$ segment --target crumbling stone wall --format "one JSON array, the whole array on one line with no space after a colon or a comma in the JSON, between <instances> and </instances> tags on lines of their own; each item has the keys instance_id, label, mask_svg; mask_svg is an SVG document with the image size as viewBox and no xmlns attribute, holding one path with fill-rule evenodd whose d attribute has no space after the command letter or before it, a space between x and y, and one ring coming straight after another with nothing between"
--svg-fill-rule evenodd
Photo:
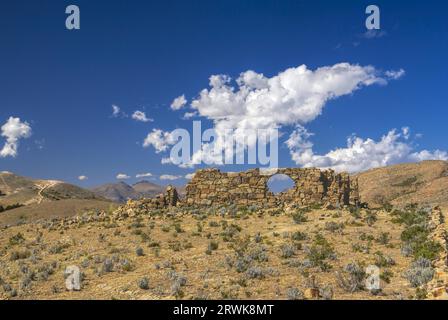
<instances>
[{"instance_id":1,"label":"crumbling stone wall","mask_svg":"<svg viewBox=\"0 0 448 320\"><path fill-rule=\"evenodd\" d=\"M186 195L183 203L187 205L196 205L203 206L231 204L277 206L282 203L289 204L309 205L318 204L335 206L353 204L357 204L359 200L357 181L351 179L347 173L336 174L333 170L322 171L315 168L287 168L279 169L274 172L262 172L258 169L253 169L243 172L222 172L215 168L198 170L186 188ZM290 177L296 185L291 189L276 195L269 191L267 184L268 179L276 174L284 174Z\"/></svg>"},{"instance_id":2,"label":"crumbling stone wall","mask_svg":"<svg viewBox=\"0 0 448 320\"><path fill-rule=\"evenodd\" d=\"M128 216L137 215L143 212L147 213L153 209L163 209L177 206L179 202L178 192L174 186L168 185L164 194L160 194L153 198L148 198L137 200L128 200L126 204L115 211L116 215L121 216Z\"/></svg>"}]
</instances>

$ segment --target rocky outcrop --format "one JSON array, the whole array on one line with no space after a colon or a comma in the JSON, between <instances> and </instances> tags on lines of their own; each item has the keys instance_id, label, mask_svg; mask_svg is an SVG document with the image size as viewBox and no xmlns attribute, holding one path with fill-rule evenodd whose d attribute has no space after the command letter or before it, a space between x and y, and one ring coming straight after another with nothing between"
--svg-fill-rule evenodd
<instances>
[{"instance_id":1,"label":"rocky outcrop","mask_svg":"<svg viewBox=\"0 0 448 320\"><path fill-rule=\"evenodd\" d=\"M164 200L165 204L165 206L171 207L176 206L179 200L178 194L176 188L170 185L169 185L166 190L166 193L162 196Z\"/></svg>"},{"instance_id":2,"label":"rocky outcrop","mask_svg":"<svg viewBox=\"0 0 448 320\"><path fill-rule=\"evenodd\" d=\"M150 198L138 200L128 200L126 204L117 209L114 213L114 218L118 219L122 217L135 216L142 214L147 214L155 209L164 209L172 207L177 207L179 200L176 188L170 185L167 188L165 193L159 195L154 198Z\"/></svg>"}]
</instances>

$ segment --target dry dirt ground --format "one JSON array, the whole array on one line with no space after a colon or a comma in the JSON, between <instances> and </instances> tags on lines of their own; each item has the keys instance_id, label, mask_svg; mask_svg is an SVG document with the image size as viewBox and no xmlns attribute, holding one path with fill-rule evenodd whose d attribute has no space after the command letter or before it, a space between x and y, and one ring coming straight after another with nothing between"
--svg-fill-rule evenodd
<instances>
[{"instance_id":1,"label":"dry dirt ground","mask_svg":"<svg viewBox=\"0 0 448 320\"><path fill-rule=\"evenodd\" d=\"M152 217L145 215L112 222L94 222L62 228L44 226L36 223L25 224L0 230L0 299L228 299L280 299L303 298L312 298L316 288L320 288L325 298L342 299L412 299L416 291L402 275L413 259L400 255L402 226L391 222L391 215L384 211L377 211L377 221L370 226L366 223L366 216L356 217L346 210L331 210L315 209L305 214L307 221L296 223L290 214L246 213L232 218L213 215L156 216ZM355 262L364 268L377 262L380 256L394 262L381 267L381 293L375 295L365 289L349 292L338 284L337 275L348 263ZM84 280L80 291L67 291L65 287L64 270L69 265L76 265L82 270ZM310 251L323 246L327 252L321 260L322 265L309 265Z\"/></svg>"}]
</instances>

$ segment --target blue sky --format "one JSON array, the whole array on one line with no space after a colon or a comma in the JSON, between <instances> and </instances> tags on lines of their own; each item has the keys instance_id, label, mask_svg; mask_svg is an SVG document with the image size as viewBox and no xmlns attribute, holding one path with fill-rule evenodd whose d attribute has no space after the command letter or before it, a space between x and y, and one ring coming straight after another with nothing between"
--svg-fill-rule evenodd
<instances>
[{"instance_id":1,"label":"blue sky","mask_svg":"<svg viewBox=\"0 0 448 320\"><path fill-rule=\"evenodd\" d=\"M160 164L162 156L151 147L141 147L145 138L154 128L168 131L177 128L191 129L191 120L181 120L186 110L172 111L170 105L174 98L184 94L190 103L202 89L209 88L209 76L217 74L226 74L236 79L242 71L253 70L270 78L287 69L305 64L310 70L345 62L351 65L372 66L382 74L389 70L405 70L405 75L384 85L370 85L325 103L322 114L303 126L312 134L313 154L323 155L338 148L347 148L347 137L352 135L377 142L393 128L397 128L405 145L413 148L412 152L448 150L446 119L448 35L447 4L440 1L241 1L22 1L3 3L0 16L0 125L6 123L10 116L28 122L33 135L19 140L17 157L0 157L0 169L38 178L59 179L88 187L115 180L118 173L130 175L128 182L136 181L135 174L151 172L156 183L163 174L183 176L195 170ZM381 33L372 39L365 36L366 5L375 3L381 8ZM81 30L70 31L65 28L65 7L70 4L78 5L81 11ZM129 116L136 110L143 111L153 122L138 122L129 117L112 117L112 105L116 105ZM280 142L280 166L296 166L287 147ZM408 126L413 137L406 141L400 128ZM287 136L295 130L294 126L284 126L281 130ZM244 170L248 166L231 166L230 170ZM211 120L202 119L205 126L212 126ZM77 180L80 174L89 177L84 181ZM182 185L186 180L180 179L173 182ZM1 145L6 138L0 137Z\"/></svg>"}]
</instances>

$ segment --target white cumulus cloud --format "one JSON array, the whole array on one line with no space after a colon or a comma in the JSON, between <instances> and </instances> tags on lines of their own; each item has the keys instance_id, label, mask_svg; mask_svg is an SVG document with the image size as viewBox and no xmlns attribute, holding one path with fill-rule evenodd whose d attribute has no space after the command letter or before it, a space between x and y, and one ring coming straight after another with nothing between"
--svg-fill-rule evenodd
<instances>
[{"instance_id":1,"label":"white cumulus cloud","mask_svg":"<svg viewBox=\"0 0 448 320\"><path fill-rule=\"evenodd\" d=\"M88 177L84 175L80 175L78 178L78 180L83 181L87 180L88 178Z\"/></svg>"},{"instance_id":2,"label":"white cumulus cloud","mask_svg":"<svg viewBox=\"0 0 448 320\"><path fill-rule=\"evenodd\" d=\"M408 140L410 137L409 128L405 127L400 131L395 129L391 130L378 141L369 138L365 139L353 135L347 139L347 146L344 148L338 148L331 151L324 155L318 155L313 152L313 143L308 139L313 135L300 126L292 132L289 138L286 142L293 160L298 165L305 167L309 167L330 168L339 171L357 172L367 170L371 168L380 167L403 162L416 162L426 160L448 160L448 153L440 150L430 151L426 150L416 151L414 145Z\"/></svg>"},{"instance_id":3,"label":"white cumulus cloud","mask_svg":"<svg viewBox=\"0 0 448 320\"><path fill-rule=\"evenodd\" d=\"M172 110L178 110L182 108L186 105L187 101L184 94L174 99L170 106Z\"/></svg>"},{"instance_id":4,"label":"white cumulus cloud","mask_svg":"<svg viewBox=\"0 0 448 320\"><path fill-rule=\"evenodd\" d=\"M116 179L122 180L129 179L130 177L129 175L121 173L119 173L118 175L117 173Z\"/></svg>"},{"instance_id":5,"label":"white cumulus cloud","mask_svg":"<svg viewBox=\"0 0 448 320\"><path fill-rule=\"evenodd\" d=\"M223 150L226 146L225 142L230 130L234 140L239 141L247 137L247 130L254 130L263 129L268 131L294 125L304 125L316 119L322 112L327 102L343 96L352 94L359 89L376 84L385 85L391 80L397 79L404 74L404 70L381 72L372 66L363 66L346 63L341 63L330 66L326 66L313 70L304 65L287 69L271 77L250 70L241 73L234 82L228 75L212 75L209 79L209 87L200 91L198 97L192 101L191 106L198 116L210 119L213 123L216 136L212 144L203 144L203 149L193 154L193 161L207 157L207 161L222 164L222 154L214 154L212 150ZM144 146L153 145L157 153L167 151L169 146L175 143L170 137L170 133L155 129L145 139ZM247 145L250 149L255 146L257 141L256 137L247 141Z\"/></svg>"},{"instance_id":6,"label":"white cumulus cloud","mask_svg":"<svg viewBox=\"0 0 448 320\"><path fill-rule=\"evenodd\" d=\"M331 65L312 70L303 65L285 70L270 78L250 70L242 73L236 80L236 87L232 85L230 76L224 75L214 75L210 77L210 88L201 90L198 98L192 101L192 107L202 116L212 120L217 134L216 144L220 147L224 145L224 137L229 128L234 130L234 136L236 140L242 138L246 129L263 129L268 130L274 128L280 129L284 126L305 124L317 118L322 112L327 102L342 96L351 94L361 88L375 84L386 85L389 79L397 78L396 74L389 70L391 76L383 74L371 66L362 66L345 63ZM247 143L251 148L256 142L255 138Z\"/></svg>"},{"instance_id":7,"label":"white cumulus cloud","mask_svg":"<svg viewBox=\"0 0 448 320\"><path fill-rule=\"evenodd\" d=\"M290 68L270 78L266 77L262 74L251 71L242 72L236 81L237 89L231 85L231 77L224 75L214 75L210 77L210 89L205 89L200 92L199 98L192 101L192 107L198 111L200 115L214 120L218 129L222 127L241 128L268 128L294 124L310 122L320 115L326 102L341 96L350 94L364 86L375 84L386 84L387 80L372 66L361 66L344 63L334 65L311 70L304 65L294 68Z\"/></svg>"},{"instance_id":8,"label":"white cumulus cloud","mask_svg":"<svg viewBox=\"0 0 448 320\"><path fill-rule=\"evenodd\" d=\"M175 145L176 141L173 136L170 132L166 132L159 129L153 129L153 131L152 132L148 134L143 143L143 147L147 147L152 146L156 149L156 153L159 153L167 150L170 145Z\"/></svg>"},{"instance_id":9,"label":"white cumulus cloud","mask_svg":"<svg viewBox=\"0 0 448 320\"><path fill-rule=\"evenodd\" d=\"M10 156L12 157L16 157L18 153L19 140L30 137L32 133L32 130L30 126L27 122L23 122L17 117L10 117L7 121L1 128L1 136L5 137L6 141L3 147L0 151L0 157L6 157Z\"/></svg>"},{"instance_id":10,"label":"white cumulus cloud","mask_svg":"<svg viewBox=\"0 0 448 320\"><path fill-rule=\"evenodd\" d=\"M135 121L147 122L151 122L154 120L152 119L147 117L145 113L146 112L144 112L137 110L132 115L132 119L137 120Z\"/></svg>"},{"instance_id":11,"label":"white cumulus cloud","mask_svg":"<svg viewBox=\"0 0 448 320\"><path fill-rule=\"evenodd\" d=\"M150 177L154 176L150 173L140 173L136 175L136 178L141 178Z\"/></svg>"},{"instance_id":12,"label":"white cumulus cloud","mask_svg":"<svg viewBox=\"0 0 448 320\"><path fill-rule=\"evenodd\" d=\"M182 178L182 176L175 175L165 174L164 174L159 177L160 180L176 180Z\"/></svg>"}]
</instances>

